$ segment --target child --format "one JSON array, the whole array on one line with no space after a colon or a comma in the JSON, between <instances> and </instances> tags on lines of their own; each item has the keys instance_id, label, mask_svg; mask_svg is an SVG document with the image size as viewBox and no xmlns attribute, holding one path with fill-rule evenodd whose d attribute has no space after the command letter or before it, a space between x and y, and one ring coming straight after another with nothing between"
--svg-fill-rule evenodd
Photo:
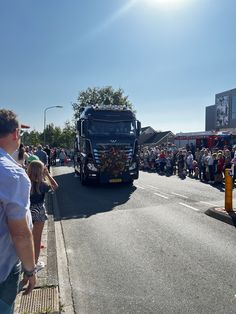
<instances>
[{"instance_id":1,"label":"child","mask_svg":"<svg viewBox=\"0 0 236 314\"><path fill-rule=\"evenodd\" d=\"M53 191L57 189L59 184L55 181L52 177L48 171L47 167L39 160L32 160L28 166L27 172L29 177L31 181L30 208L32 216L33 226L33 230L32 230L34 242L35 254L35 262L39 271L41 269L45 266L42 262L38 262L40 252L41 238L44 224L47 219L46 211L44 203L45 193L52 189Z\"/></svg>"}]
</instances>

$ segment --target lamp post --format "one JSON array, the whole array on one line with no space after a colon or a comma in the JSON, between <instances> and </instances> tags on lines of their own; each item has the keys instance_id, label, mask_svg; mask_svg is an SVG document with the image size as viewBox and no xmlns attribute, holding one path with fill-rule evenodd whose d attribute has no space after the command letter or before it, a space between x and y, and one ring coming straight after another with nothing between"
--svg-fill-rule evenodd
<instances>
[{"instance_id":1,"label":"lamp post","mask_svg":"<svg viewBox=\"0 0 236 314\"><path fill-rule=\"evenodd\" d=\"M46 114L47 110L54 108L63 108L63 106L50 106L52 107L48 107L44 109L44 147L46 143Z\"/></svg>"}]
</instances>

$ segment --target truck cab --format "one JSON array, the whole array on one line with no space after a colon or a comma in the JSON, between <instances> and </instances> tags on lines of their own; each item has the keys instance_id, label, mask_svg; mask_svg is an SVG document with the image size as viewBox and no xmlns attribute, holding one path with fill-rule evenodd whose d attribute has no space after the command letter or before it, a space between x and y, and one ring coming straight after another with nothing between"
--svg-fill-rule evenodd
<instances>
[{"instance_id":1,"label":"truck cab","mask_svg":"<svg viewBox=\"0 0 236 314\"><path fill-rule=\"evenodd\" d=\"M77 133L75 143L75 172L80 175L81 184L86 184L90 182L104 183L131 182L139 176L138 138L140 133L141 125L132 111L120 106L92 106L84 108L77 123Z\"/></svg>"}]
</instances>

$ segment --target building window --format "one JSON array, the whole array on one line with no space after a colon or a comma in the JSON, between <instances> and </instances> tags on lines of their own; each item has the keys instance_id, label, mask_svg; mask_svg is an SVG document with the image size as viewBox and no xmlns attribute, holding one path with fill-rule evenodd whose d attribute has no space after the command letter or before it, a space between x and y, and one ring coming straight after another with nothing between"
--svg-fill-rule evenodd
<instances>
[{"instance_id":1,"label":"building window","mask_svg":"<svg viewBox=\"0 0 236 314\"><path fill-rule=\"evenodd\" d=\"M235 119L236 121L236 96L232 96L232 119Z\"/></svg>"}]
</instances>

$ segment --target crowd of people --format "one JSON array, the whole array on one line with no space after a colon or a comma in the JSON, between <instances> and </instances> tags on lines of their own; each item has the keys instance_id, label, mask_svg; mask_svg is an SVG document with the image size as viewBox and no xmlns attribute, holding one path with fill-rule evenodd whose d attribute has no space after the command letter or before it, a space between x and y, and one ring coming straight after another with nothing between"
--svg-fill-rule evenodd
<instances>
[{"instance_id":1,"label":"crowd of people","mask_svg":"<svg viewBox=\"0 0 236 314\"><path fill-rule=\"evenodd\" d=\"M57 183L50 173L51 157L51 151L48 146L43 150L42 145L38 145L37 149L30 147L25 147L21 142L21 126L15 113L9 110L4 109L0 109L0 213L0 314L12 314L14 311L14 301L18 292L20 287L25 287L24 294L29 294L33 289L36 283L36 273L45 266L42 262L38 260L40 252L42 231L47 217L45 205L45 194L50 190L55 190L59 187ZM23 271L23 276L21 281L21 274Z\"/></svg>"},{"instance_id":2,"label":"crowd of people","mask_svg":"<svg viewBox=\"0 0 236 314\"><path fill-rule=\"evenodd\" d=\"M23 168L27 168L27 166L32 159L36 156L47 166L49 172L50 172L50 168L51 166L55 166L57 165L57 161L58 159L60 165L64 165L68 163L73 157L73 153L72 151L68 151L62 148L50 148L48 144L43 148L44 147L40 144L36 146L25 146L22 142L19 147L12 155L12 156L18 164L20 164Z\"/></svg>"},{"instance_id":3,"label":"crowd of people","mask_svg":"<svg viewBox=\"0 0 236 314\"><path fill-rule=\"evenodd\" d=\"M174 144L167 144L169 145L158 147L149 147L143 148L140 152L140 169L146 171L151 171L156 172L161 175L168 175L166 176L177 175L182 179L183 179L187 176L212 184L222 184L224 180L224 175L225 169L231 169L234 181L236 178L236 145L232 146L224 146L223 149L215 148L196 148L193 144L179 149Z\"/></svg>"}]
</instances>

